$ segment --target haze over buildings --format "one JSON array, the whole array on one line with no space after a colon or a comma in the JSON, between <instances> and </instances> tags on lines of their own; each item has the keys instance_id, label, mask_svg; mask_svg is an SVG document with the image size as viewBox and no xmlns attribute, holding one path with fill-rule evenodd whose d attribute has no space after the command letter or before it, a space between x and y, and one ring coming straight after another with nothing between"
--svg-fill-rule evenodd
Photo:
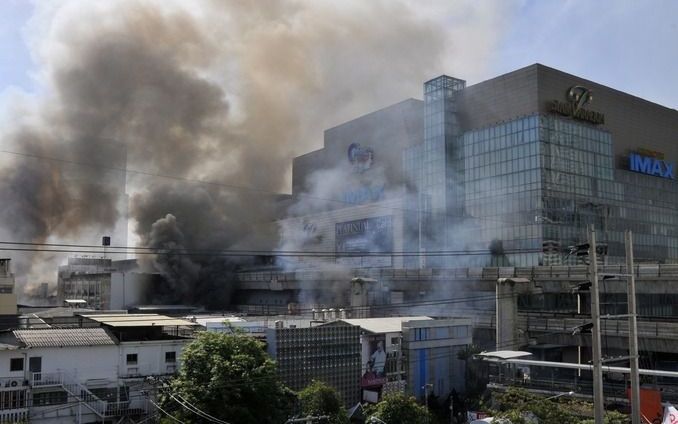
<instances>
[{"instance_id":1,"label":"haze over buildings","mask_svg":"<svg viewBox=\"0 0 678 424\"><path fill-rule=\"evenodd\" d=\"M420 8L416 3L282 3L264 13L259 8L210 3L189 9L184 2L146 2L126 1L94 6L88 2L70 1L52 5L37 4L24 33L33 59L34 78L30 84L3 72L3 78L27 90L2 89L2 117L3 175L1 193L7 206L2 211L3 240L97 245L101 235L113 235L113 245L124 245L125 192L130 198L130 244L181 249L268 248L269 235L260 224L276 217L277 207L262 200L262 194L288 191L291 159L317 147L321 131L407 97L420 97L422 81L444 72L474 82L539 60L590 77L606 60L576 49L587 60L571 61L572 54L554 55L571 47L553 29L525 21L540 8L570 24L569 38L588 39L591 31L612 36L620 28L643 33L644 14L661 21L651 29L670 34L671 28L649 10L629 4L616 8L618 19L632 18L643 25L610 25L603 19L594 29L578 16L594 14L599 5L557 5L465 2ZM214 279L231 268L210 257L166 256L145 260L149 268L165 273L172 289L184 296L197 292L196 299L222 282ZM20 289L27 282L55 281L55 267L66 262L61 252L13 252L15 268ZM129 173L126 187L104 183L120 170L120 161L105 153L116 145L127 151ZM644 78L627 78L614 86L644 82L631 92L665 100L671 89L658 90ZM538 44L526 31L539 31L552 37L548 48ZM624 51L640 55L660 47L667 37L658 37L649 49L629 48ZM14 37L30 11L20 10L19 21L7 25ZM15 66L25 66L28 48L11 59ZM648 60L628 60L624 69L635 70ZM184 179L200 179L224 185L200 184ZM360 43L354 43L346 33L361 34ZM612 73L594 79L609 83ZM644 37L628 37L629 47ZM355 199L373 194L362 190ZM590 51L608 51L593 45Z\"/></svg>"}]
</instances>

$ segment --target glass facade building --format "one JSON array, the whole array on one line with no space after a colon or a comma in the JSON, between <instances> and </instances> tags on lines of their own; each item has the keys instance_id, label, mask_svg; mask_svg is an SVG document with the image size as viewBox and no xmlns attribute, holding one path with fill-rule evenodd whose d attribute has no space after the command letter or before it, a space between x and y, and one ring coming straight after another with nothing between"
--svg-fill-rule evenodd
<instances>
[{"instance_id":1,"label":"glass facade building","mask_svg":"<svg viewBox=\"0 0 678 424\"><path fill-rule=\"evenodd\" d=\"M347 223L364 218L356 205L371 203L384 216L393 216L393 244L416 254L404 256L398 267L444 267L572 265L578 259L567 255L569 246L587 241L586 226L595 225L598 242L608 245L602 260L610 264L622 262L625 255L623 245L624 230L633 230L636 262L673 263L678 261L678 187L673 170L678 153L678 112L561 71L537 64L469 86L463 80L443 75L423 83L423 100L408 99L326 130L324 148L296 158L293 167L293 194L304 193L305 187L313 186L318 170L340 170L339 192L322 192L322 198L360 199L348 202L334 202L326 208L343 211L313 218L319 224L342 216ZM365 189L367 182L381 186L376 196L364 197L351 195ZM388 196L399 196L404 207L390 208ZM335 237L329 233L323 239Z\"/></svg>"},{"instance_id":2,"label":"glass facade building","mask_svg":"<svg viewBox=\"0 0 678 424\"><path fill-rule=\"evenodd\" d=\"M424 83L424 140L422 145L412 146L403 151L403 171L418 191L420 251L446 251L449 255L427 256L426 265L430 267L463 265L470 266L526 266L575 264L577 259L568 255L568 247L586 241L588 225L593 224L597 230L599 243L607 244L607 253L603 260L609 263L624 262L624 231L629 228L634 234L636 260L642 262L677 262L678 255L678 185L669 173L672 163L665 153L666 146L653 146L654 140L638 139L638 146L649 146L653 159L661 159L665 172L639 173L628 164L634 149L615 148L616 138L626 123L618 121L606 126L604 113L578 107L592 101L592 90L578 85L580 79L574 77L567 95L579 94L586 102L559 103L559 108L544 106L543 95L539 82L531 81L533 94L532 112L515 116L512 105L530 97L523 88L521 96L501 95L508 81L491 81L478 84L495 84L493 95L501 99L495 118L474 119L474 103L492 103L494 98L478 99L480 89L468 94L464 81L445 76ZM678 113L672 113L661 124L678 130ZM536 64L537 73L568 75ZM658 105L639 103L634 99L641 115L641 107L662 108ZM525 79L533 77L525 70L519 70ZM658 122L634 123L649 126ZM603 86L599 92L614 91ZM482 121L482 125L474 126L474 121Z\"/></svg>"}]
</instances>

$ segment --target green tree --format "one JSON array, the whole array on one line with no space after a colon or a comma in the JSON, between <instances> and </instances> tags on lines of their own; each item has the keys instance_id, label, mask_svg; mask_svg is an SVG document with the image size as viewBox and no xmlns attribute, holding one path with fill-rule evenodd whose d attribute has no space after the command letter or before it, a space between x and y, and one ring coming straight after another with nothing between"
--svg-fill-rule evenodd
<instances>
[{"instance_id":1,"label":"green tree","mask_svg":"<svg viewBox=\"0 0 678 424\"><path fill-rule=\"evenodd\" d=\"M424 406L419 405L414 397L408 396L401 393L386 395L380 402L367 410L368 422L370 417L375 417L389 424L427 424L432 422L432 416Z\"/></svg>"},{"instance_id":2,"label":"green tree","mask_svg":"<svg viewBox=\"0 0 678 424\"><path fill-rule=\"evenodd\" d=\"M526 424L530 422L529 414L533 414L537 418L539 422L565 424L578 424L581 420L567 405L559 402L554 399L550 400L533 394L522 388L509 388L507 391L496 396L497 404L499 411L495 416L498 418L508 418L512 424Z\"/></svg>"},{"instance_id":3,"label":"green tree","mask_svg":"<svg viewBox=\"0 0 678 424\"><path fill-rule=\"evenodd\" d=\"M593 414L593 404L585 401L564 398L550 399L533 394L524 389L512 387L502 394L496 394L495 400L498 410L493 414L499 423L502 418L508 420L513 424L530 424L536 418L537 422L544 423L575 424L593 424L593 420L584 418ZM629 416L616 411L607 411L604 418L605 424L625 424L629 422Z\"/></svg>"},{"instance_id":4,"label":"green tree","mask_svg":"<svg viewBox=\"0 0 678 424\"><path fill-rule=\"evenodd\" d=\"M161 391L161 401L165 410L170 411L179 419L187 424L205 421L180 403L188 404L214 417L233 423L251 424L284 422L289 414L294 396L278 379L274 363L266 353L262 343L247 335L202 332L194 341L187 345L182 354L182 365L179 373L166 390Z\"/></svg>"},{"instance_id":5,"label":"green tree","mask_svg":"<svg viewBox=\"0 0 678 424\"><path fill-rule=\"evenodd\" d=\"M628 415L622 413L617 411L606 411L604 418L604 424L626 424L630 423L630 419ZM589 419L583 420L578 424L594 424L595 420L593 419Z\"/></svg>"},{"instance_id":6,"label":"green tree","mask_svg":"<svg viewBox=\"0 0 678 424\"><path fill-rule=\"evenodd\" d=\"M348 418L341 399L337 391L332 387L323 382L314 380L311 384L299 392L298 395L303 416L320 416L325 415L330 416L329 422L333 424L341 424L348 423Z\"/></svg>"}]
</instances>

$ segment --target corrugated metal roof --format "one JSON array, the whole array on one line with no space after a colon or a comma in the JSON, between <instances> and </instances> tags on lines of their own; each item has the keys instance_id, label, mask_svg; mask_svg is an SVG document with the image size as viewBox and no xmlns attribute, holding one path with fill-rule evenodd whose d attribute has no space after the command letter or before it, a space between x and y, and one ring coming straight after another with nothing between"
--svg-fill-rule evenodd
<instances>
[{"instance_id":1,"label":"corrugated metal roof","mask_svg":"<svg viewBox=\"0 0 678 424\"><path fill-rule=\"evenodd\" d=\"M59 328L57 329L36 329L14 330L13 334L21 343L27 347L51 347L74 346L114 345L116 341L104 328Z\"/></svg>"},{"instance_id":2,"label":"corrugated metal roof","mask_svg":"<svg viewBox=\"0 0 678 424\"><path fill-rule=\"evenodd\" d=\"M103 315L84 315L84 317L108 326L115 327L125 327L176 326L195 326L199 324L185 320L157 314L105 314Z\"/></svg>"},{"instance_id":3,"label":"corrugated metal roof","mask_svg":"<svg viewBox=\"0 0 678 424\"><path fill-rule=\"evenodd\" d=\"M432 320L432 317L422 316L412 316L408 317L389 317L375 318L353 319L342 319L338 321L349 323L348 324L359 326L366 331L377 334L386 333L393 333L402 331L402 323L407 321L426 320Z\"/></svg>"}]
</instances>

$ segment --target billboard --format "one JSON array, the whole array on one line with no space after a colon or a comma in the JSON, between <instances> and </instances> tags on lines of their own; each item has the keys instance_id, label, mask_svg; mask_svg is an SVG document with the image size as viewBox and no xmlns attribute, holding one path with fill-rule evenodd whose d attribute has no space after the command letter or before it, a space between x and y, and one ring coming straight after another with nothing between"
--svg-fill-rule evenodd
<instances>
[{"instance_id":1,"label":"billboard","mask_svg":"<svg viewBox=\"0 0 678 424\"><path fill-rule=\"evenodd\" d=\"M393 251L393 237L392 216L382 216L339 223L335 224L335 252L340 253L346 253L350 255L337 257L337 262L354 268L367 267L387 267L392 265L392 258L391 254L381 255L374 255L382 251L387 253ZM369 256L360 256L359 253L369 253Z\"/></svg>"},{"instance_id":2,"label":"billboard","mask_svg":"<svg viewBox=\"0 0 678 424\"><path fill-rule=\"evenodd\" d=\"M379 335L368 337L368 350L369 354L366 365L364 363L364 372L361 381L361 387L380 387L387 382L386 373L386 368L387 358L385 342L385 334Z\"/></svg>"}]
</instances>

